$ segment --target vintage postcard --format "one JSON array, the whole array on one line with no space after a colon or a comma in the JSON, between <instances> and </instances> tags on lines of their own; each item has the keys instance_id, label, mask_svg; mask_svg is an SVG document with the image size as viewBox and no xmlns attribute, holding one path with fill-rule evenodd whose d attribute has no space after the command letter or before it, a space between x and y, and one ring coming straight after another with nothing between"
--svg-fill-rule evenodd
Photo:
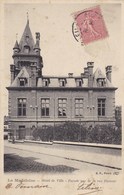
<instances>
[{"instance_id":1,"label":"vintage postcard","mask_svg":"<svg viewBox=\"0 0 124 195\"><path fill-rule=\"evenodd\" d=\"M35 1L31 0L23 1L8 1L4 0L0 2L0 38L1 42L0 63L0 76L1 82L0 99L1 121L0 144L1 170L0 193L6 195L19 195L23 194L28 195L56 195L60 194L75 195L124 195L123 146L123 122L122 118L123 114L124 86L123 48L124 20L124 4L123 0L117 1L58 1Z\"/></svg>"}]
</instances>

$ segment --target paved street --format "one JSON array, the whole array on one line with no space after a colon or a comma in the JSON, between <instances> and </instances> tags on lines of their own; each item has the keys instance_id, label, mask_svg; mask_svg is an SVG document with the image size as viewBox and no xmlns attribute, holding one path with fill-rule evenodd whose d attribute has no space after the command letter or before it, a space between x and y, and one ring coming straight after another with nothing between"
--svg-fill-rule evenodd
<instances>
[{"instance_id":1,"label":"paved street","mask_svg":"<svg viewBox=\"0 0 124 195\"><path fill-rule=\"evenodd\" d=\"M70 157L71 153L70 154L70 150L64 149L64 146L59 148L59 145L58 147L49 145L35 144L21 144L17 143L15 144L9 143L5 140L5 151L4 149L5 156L4 171L7 172L35 172L56 173L75 173L87 171L114 171L114 169L102 166L89 162L89 163L75 158L74 160L74 155L71 159ZM73 149L73 153L76 155L77 154ZM54 150L53 151L53 152L50 151Z\"/></svg>"},{"instance_id":2,"label":"paved street","mask_svg":"<svg viewBox=\"0 0 124 195\"><path fill-rule=\"evenodd\" d=\"M59 158L47 155L36 153L37 152L33 153L28 151L23 151L19 149L17 149L5 147L5 172L16 172L14 171L21 172L48 172L59 173L63 172L63 173L67 172L72 172L76 170L76 168L74 168L69 164L68 160L64 160Z\"/></svg>"}]
</instances>

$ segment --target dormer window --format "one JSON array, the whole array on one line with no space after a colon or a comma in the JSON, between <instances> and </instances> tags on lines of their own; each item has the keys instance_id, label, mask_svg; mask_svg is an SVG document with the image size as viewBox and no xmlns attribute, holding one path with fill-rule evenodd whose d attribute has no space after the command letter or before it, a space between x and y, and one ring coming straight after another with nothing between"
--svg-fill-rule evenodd
<instances>
[{"instance_id":1,"label":"dormer window","mask_svg":"<svg viewBox=\"0 0 124 195\"><path fill-rule=\"evenodd\" d=\"M66 83L66 79L59 79L59 83L60 87L65 87Z\"/></svg>"},{"instance_id":2,"label":"dormer window","mask_svg":"<svg viewBox=\"0 0 124 195\"><path fill-rule=\"evenodd\" d=\"M22 87L26 85L27 81L27 79L25 78L19 78L19 85Z\"/></svg>"},{"instance_id":3,"label":"dormer window","mask_svg":"<svg viewBox=\"0 0 124 195\"><path fill-rule=\"evenodd\" d=\"M76 79L76 86L78 87L82 87L82 79Z\"/></svg>"},{"instance_id":4,"label":"dormer window","mask_svg":"<svg viewBox=\"0 0 124 195\"><path fill-rule=\"evenodd\" d=\"M97 78L97 83L99 87L104 87L106 83L105 80L105 78L99 78L98 80Z\"/></svg>"},{"instance_id":5,"label":"dormer window","mask_svg":"<svg viewBox=\"0 0 124 195\"><path fill-rule=\"evenodd\" d=\"M43 85L44 87L48 87L49 85L49 79L43 79Z\"/></svg>"},{"instance_id":6,"label":"dormer window","mask_svg":"<svg viewBox=\"0 0 124 195\"><path fill-rule=\"evenodd\" d=\"M24 48L24 53L28 54L30 51L30 47L27 45L25 45Z\"/></svg>"}]
</instances>

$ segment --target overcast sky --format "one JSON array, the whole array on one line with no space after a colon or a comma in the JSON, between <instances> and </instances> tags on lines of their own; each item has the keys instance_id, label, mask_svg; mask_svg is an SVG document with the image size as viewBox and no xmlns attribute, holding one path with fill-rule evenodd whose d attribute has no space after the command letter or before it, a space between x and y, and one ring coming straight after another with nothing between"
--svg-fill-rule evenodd
<instances>
[{"instance_id":1,"label":"overcast sky","mask_svg":"<svg viewBox=\"0 0 124 195\"><path fill-rule=\"evenodd\" d=\"M44 66L43 70L43 74L48 75L66 75L70 72L74 72L74 75L79 75L83 70L86 65L87 61L94 61L94 72L98 66L105 74L105 68L108 64L113 66L112 78L112 82L114 86L118 87L118 90L116 92L116 104L121 106L123 99L123 85L124 81L123 76L124 75L122 66L121 45L122 47L121 30L121 4L104 4L100 5L105 23L107 29L109 34L109 37L101 41L97 41L87 45L88 46L82 46L80 42L77 42L74 38L72 34L72 24L74 21L72 14L75 12L83 10L86 8L90 8L100 4L73 4L67 3L69 4L4 4L3 30L2 45L3 50L2 65L2 77L4 82L2 82L2 94L3 100L2 107L3 113L7 115L7 106L8 101L6 86L9 86L10 82L10 66L13 62L12 56L13 52L13 47L15 43L16 37L16 33L18 33L18 40L19 42L23 32L27 21L27 11L29 14L29 19L30 27L35 40L35 32L40 32L41 38L40 37L41 54L43 58Z\"/></svg>"}]
</instances>

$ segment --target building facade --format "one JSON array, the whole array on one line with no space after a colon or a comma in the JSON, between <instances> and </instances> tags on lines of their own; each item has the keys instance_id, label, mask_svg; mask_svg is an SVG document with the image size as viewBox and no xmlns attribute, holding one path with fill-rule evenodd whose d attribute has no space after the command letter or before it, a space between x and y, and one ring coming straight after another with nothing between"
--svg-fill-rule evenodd
<instances>
[{"instance_id":1,"label":"building facade","mask_svg":"<svg viewBox=\"0 0 124 195\"><path fill-rule=\"evenodd\" d=\"M120 106L116 106L115 109L115 118L116 122L115 123L117 127L122 128L122 107Z\"/></svg>"},{"instance_id":2,"label":"building facade","mask_svg":"<svg viewBox=\"0 0 124 195\"><path fill-rule=\"evenodd\" d=\"M9 87L7 87L9 94L9 106L8 110L9 114L9 128L14 135L18 139L29 139L32 137L32 133L34 129L41 128L48 125L54 125L62 123L66 121L71 121L76 122L83 123L88 125L95 124L115 123L115 92L116 88L112 85L111 80L112 66L107 66L105 69L105 76L99 68L94 72L94 62L87 62L87 65L84 69L84 73L82 73L78 76L74 77L73 73L69 73L68 76L47 76L42 73L43 66L43 62L42 57L40 54L40 33L36 33L36 41L34 41L29 25L29 20L28 20L21 39L18 44L17 40L13 49L13 64L10 65L11 79L11 83Z\"/></svg>"}]
</instances>

